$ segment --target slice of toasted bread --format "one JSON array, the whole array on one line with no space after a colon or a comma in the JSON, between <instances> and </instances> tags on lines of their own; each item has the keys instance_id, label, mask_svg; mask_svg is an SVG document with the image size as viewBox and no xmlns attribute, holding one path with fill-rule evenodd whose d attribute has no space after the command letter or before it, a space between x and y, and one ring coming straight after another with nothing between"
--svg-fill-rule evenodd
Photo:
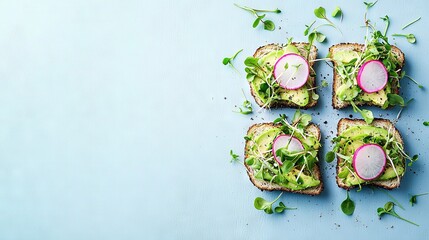
<instances>
[{"instance_id":1,"label":"slice of toasted bread","mask_svg":"<svg viewBox=\"0 0 429 240\"><path fill-rule=\"evenodd\" d=\"M279 100L274 102L270 105L265 107L270 108L279 108L286 107L306 109L313 107L317 104L317 100L310 98L308 104L304 106L300 106L292 102L285 100ZM262 46L257 49L254 54L253 57L257 58L261 58L271 52L280 50L283 46L279 44L267 44L269 45ZM310 70L314 66L314 61L317 57L317 48L313 45L310 50L307 61L309 62ZM295 46L299 51L301 56L306 57L308 52L305 47L308 46L308 43L304 43L292 42L291 44ZM256 91L249 82L250 88L251 93L254 98L256 102L260 107L264 107L264 102L260 99L256 93ZM316 85L315 81L315 77L310 74L308 80L308 84L305 85L312 86L309 88L314 88Z\"/></svg>"},{"instance_id":2,"label":"slice of toasted bread","mask_svg":"<svg viewBox=\"0 0 429 240\"><path fill-rule=\"evenodd\" d=\"M316 179L320 180L320 185L314 187L301 190L293 190L282 186L275 183L271 183L267 181L255 178L254 174L254 170L249 166L245 162L244 164L247 170L247 173L251 182L258 188L261 190L272 191L276 190L281 191L295 192L303 194L312 195L318 195L322 192L323 188L323 183L320 169L318 163L314 166L314 175ZM261 123L259 124L255 124L250 127L247 132L248 136L252 135L255 137L267 130L271 128L281 126L271 123ZM305 131L314 135L320 142L321 134L320 130L318 126L314 124L310 124ZM253 144L253 142L247 140L245 146L245 160L248 156L248 150Z\"/></svg>"},{"instance_id":3,"label":"slice of toasted bread","mask_svg":"<svg viewBox=\"0 0 429 240\"><path fill-rule=\"evenodd\" d=\"M379 127L383 128L387 130L391 129L392 133L394 137L399 143L403 144L402 138L399 132L393 124L389 120L385 119L374 119L371 126ZM354 126L363 125L368 125L364 120L356 119L343 118L338 122L337 129L337 136L338 136L347 129ZM369 182L367 185L372 185L384 188L390 190L396 188L400 186L400 181L402 178L402 176L399 176L399 180L395 178L387 180L378 180ZM342 170L340 165L343 159L337 156L337 168L336 166L337 173L336 178L338 186L345 189L350 189L356 186L348 186L342 182L338 175ZM405 163L404 166L405 168Z\"/></svg>"},{"instance_id":4,"label":"slice of toasted bread","mask_svg":"<svg viewBox=\"0 0 429 240\"><path fill-rule=\"evenodd\" d=\"M341 109L346 107L350 105L350 103L342 101L337 97L336 93L342 82L341 77L336 71L336 64L333 60L334 67L333 72L334 77L333 80L332 106L336 109ZM352 43L342 43L334 45L329 48L329 56L334 57L338 52L350 50L351 51L362 52L364 48L364 44ZM396 56L401 66L397 69L399 75L400 75L405 63L405 56L403 52L397 47L392 45L391 48L392 53ZM382 107L382 105L377 105L370 102L356 102L356 105L362 106L365 105ZM392 92L399 95L399 89L396 84L392 84Z\"/></svg>"}]
</instances>

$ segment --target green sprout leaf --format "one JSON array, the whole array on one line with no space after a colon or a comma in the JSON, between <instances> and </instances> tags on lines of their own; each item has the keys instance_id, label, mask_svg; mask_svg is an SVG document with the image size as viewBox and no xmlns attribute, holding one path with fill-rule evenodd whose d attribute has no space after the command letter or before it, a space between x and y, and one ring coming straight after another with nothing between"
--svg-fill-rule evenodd
<instances>
[{"instance_id":1,"label":"green sprout leaf","mask_svg":"<svg viewBox=\"0 0 429 240\"><path fill-rule=\"evenodd\" d=\"M230 154L231 158L230 162L232 163L233 162L238 162L239 160L239 155L235 154L232 149L231 151L230 149Z\"/></svg>"},{"instance_id":2,"label":"green sprout leaf","mask_svg":"<svg viewBox=\"0 0 429 240\"><path fill-rule=\"evenodd\" d=\"M396 94L389 93L387 94L389 105L394 106L398 105L403 107L405 106L405 102L403 98L400 96Z\"/></svg>"},{"instance_id":3,"label":"green sprout leaf","mask_svg":"<svg viewBox=\"0 0 429 240\"><path fill-rule=\"evenodd\" d=\"M410 202L411 206L415 206L413 205L417 203L417 197L427 195L429 194L429 192L425 193L417 194L415 195L411 195L409 202Z\"/></svg>"},{"instance_id":4,"label":"green sprout leaf","mask_svg":"<svg viewBox=\"0 0 429 240\"><path fill-rule=\"evenodd\" d=\"M371 124L374 119L373 113L369 110L363 109L362 110L359 108L357 106L353 101L350 101L351 106L352 105L354 112L359 112L364 119L367 124Z\"/></svg>"},{"instance_id":5,"label":"green sprout leaf","mask_svg":"<svg viewBox=\"0 0 429 240\"><path fill-rule=\"evenodd\" d=\"M341 16L341 19L343 14L341 9L338 5L334 10L331 15L333 17L337 17Z\"/></svg>"},{"instance_id":6,"label":"green sprout leaf","mask_svg":"<svg viewBox=\"0 0 429 240\"><path fill-rule=\"evenodd\" d=\"M319 7L314 10L314 15L318 18L322 19L326 19L326 12L325 8L321 7Z\"/></svg>"},{"instance_id":7,"label":"green sprout leaf","mask_svg":"<svg viewBox=\"0 0 429 240\"><path fill-rule=\"evenodd\" d=\"M398 215L395 211L394 208L395 204L394 203L389 201L389 202L386 203L383 208L379 207L378 209L377 207L377 213L380 218L380 220L382 216L386 214L390 215L407 222L416 226L420 226L419 225Z\"/></svg>"},{"instance_id":8,"label":"green sprout leaf","mask_svg":"<svg viewBox=\"0 0 429 240\"><path fill-rule=\"evenodd\" d=\"M347 191L347 196L345 200L341 203L341 210L342 210L344 214L349 215L349 216L353 214L355 209L355 203L350 199L349 195L349 191Z\"/></svg>"},{"instance_id":9,"label":"green sprout leaf","mask_svg":"<svg viewBox=\"0 0 429 240\"><path fill-rule=\"evenodd\" d=\"M374 2L365 2L363 3L367 6L366 7L367 10L375 5L378 1L378 0Z\"/></svg>"},{"instance_id":10,"label":"green sprout leaf","mask_svg":"<svg viewBox=\"0 0 429 240\"><path fill-rule=\"evenodd\" d=\"M267 15L264 14L259 16L255 19L255 20L252 26L254 27L252 28L256 28L264 17Z\"/></svg>"},{"instance_id":11,"label":"green sprout leaf","mask_svg":"<svg viewBox=\"0 0 429 240\"><path fill-rule=\"evenodd\" d=\"M326 80L322 80L321 83L322 88L323 87L327 87L329 84Z\"/></svg>"},{"instance_id":12,"label":"green sprout leaf","mask_svg":"<svg viewBox=\"0 0 429 240\"><path fill-rule=\"evenodd\" d=\"M409 43L414 44L416 42L416 38L414 34L392 34L392 36L397 37L405 37Z\"/></svg>"},{"instance_id":13,"label":"green sprout leaf","mask_svg":"<svg viewBox=\"0 0 429 240\"><path fill-rule=\"evenodd\" d=\"M263 22L264 26L264 29L269 31L273 31L275 30L275 26L274 22L271 21L271 20L267 20Z\"/></svg>"},{"instance_id":14,"label":"green sprout leaf","mask_svg":"<svg viewBox=\"0 0 429 240\"><path fill-rule=\"evenodd\" d=\"M282 213L286 210L294 210L298 208L294 208L286 207L283 202L279 202L279 206L275 207L274 211L277 213Z\"/></svg>"},{"instance_id":15,"label":"green sprout leaf","mask_svg":"<svg viewBox=\"0 0 429 240\"><path fill-rule=\"evenodd\" d=\"M424 121L423 124L425 126L429 126L429 122L428 121Z\"/></svg>"},{"instance_id":16,"label":"green sprout leaf","mask_svg":"<svg viewBox=\"0 0 429 240\"><path fill-rule=\"evenodd\" d=\"M255 198L254 203L254 207L258 210L262 210L266 213L268 214L272 214L273 212L272 205L280 198L283 193L283 191L277 198L270 202L261 197L259 197ZM284 207L284 204L283 205Z\"/></svg>"},{"instance_id":17,"label":"green sprout leaf","mask_svg":"<svg viewBox=\"0 0 429 240\"><path fill-rule=\"evenodd\" d=\"M335 152L331 151L330 151L326 153L325 157L325 161L329 163L331 163L335 158Z\"/></svg>"},{"instance_id":18,"label":"green sprout leaf","mask_svg":"<svg viewBox=\"0 0 429 240\"><path fill-rule=\"evenodd\" d=\"M243 51L243 49L239 49L241 50L238 50L235 54L230 57L225 57L222 62L224 66L225 65L231 64L229 65L233 66L233 65L232 61L235 60L235 59L239 53Z\"/></svg>"},{"instance_id":19,"label":"green sprout leaf","mask_svg":"<svg viewBox=\"0 0 429 240\"><path fill-rule=\"evenodd\" d=\"M264 27L264 29L270 31L274 31L275 29L275 24L270 20L262 20L265 18L266 14L259 15L258 13L275 13L277 14L281 13L281 10L277 8L277 9L272 10L260 9L256 9L249 7L245 6L241 6L237 4L234 4L235 6L248 12L255 16L256 18L253 23L251 27L255 28L261 23L263 23Z\"/></svg>"},{"instance_id":20,"label":"green sprout leaf","mask_svg":"<svg viewBox=\"0 0 429 240\"><path fill-rule=\"evenodd\" d=\"M244 93L244 90L242 90L243 95L245 99L245 100L242 105L241 107L238 107L239 111L235 111L233 112L239 113L245 115L251 114L253 111L252 105L250 101L248 101Z\"/></svg>"}]
</instances>

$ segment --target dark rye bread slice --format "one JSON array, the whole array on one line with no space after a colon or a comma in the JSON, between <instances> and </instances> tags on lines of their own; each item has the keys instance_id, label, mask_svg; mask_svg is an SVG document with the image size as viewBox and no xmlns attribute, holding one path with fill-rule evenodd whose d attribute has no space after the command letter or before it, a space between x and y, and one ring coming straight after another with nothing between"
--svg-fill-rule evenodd
<instances>
[{"instance_id":1,"label":"dark rye bread slice","mask_svg":"<svg viewBox=\"0 0 429 240\"><path fill-rule=\"evenodd\" d=\"M377 127L381 127L387 130L391 129L394 137L399 143L403 144L403 140L399 132L393 124L389 120L385 119L379 119L377 118L369 125ZM338 122L337 129L337 136L339 136L342 132L351 127L361 125L368 125L364 120L356 119L343 118ZM365 185L371 185L384 188L390 190L396 188L400 186L400 181L402 178L402 176L399 176L399 181L395 178L388 180L380 180L372 181ZM345 189L350 189L356 186L348 186L342 182L338 175L342 170L340 165L343 159L337 156L337 168L336 166L337 173L336 178L338 186ZM404 166L405 169L405 163Z\"/></svg>"},{"instance_id":2,"label":"dark rye bread slice","mask_svg":"<svg viewBox=\"0 0 429 240\"><path fill-rule=\"evenodd\" d=\"M281 100L277 101L266 107L271 108L281 108L285 107L307 109L313 107L317 104L317 100L310 98L308 104L304 106L300 106L296 104L286 100ZM254 54L253 57L257 58L261 58L273 51L277 51L283 48L283 45L277 44L267 44L269 45L262 46L257 49ZM314 61L317 57L317 51L318 51L316 46L312 45L309 56L307 60L309 63L310 69L313 69ZM295 46L299 51L301 56L307 56L308 51L304 48L309 45L307 44L309 43L295 42L290 43ZM257 94L255 89L253 88L251 83L249 81L250 89L251 93L254 98L256 102L261 108L264 104ZM310 74L308 80L308 84L312 88L316 87L315 77Z\"/></svg>"},{"instance_id":3,"label":"dark rye bread slice","mask_svg":"<svg viewBox=\"0 0 429 240\"><path fill-rule=\"evenodd\" d=\"M334 77L333 82L332 104L333 108L337 109L341 109L350 106L350 103L339 100L336 96L336 92L341 85L341 77L337 73L335 69L336 65L335 61L333 61L334 66L333 73ZM338 52L346 50L350 50L360 52L362 52L364 48L364 44L352 43L343 43L334 45L329 48L329 56L333 57ZM397 57L401 67L397 69L399 75L400 75L405 63L405 55L400 49L393 45L391 45L391 50ZM369 102L356 102L356 105L361 106L365 105L383 107ZM392 92L399 95L399 88L394 83L392 86Z\"/></svg>"},{"instance_id":4,"label":"dark rye bread slice","mask_svg":"<svg viewBox=\"0 0 429 240\"><path fill-rule=\"evenodd\" d=\"M322 192L323 188L323 183L320 169L318 163L314 166L314 174L316 179L320 180L320 185L318 186L301 190L292 190L274 183L270 183L267 181L255 178L253 169L244 162L250 181L258 188L263 191L273 191L275 190L280 191L284 191L293 192L310 195L318 195ZM281 126L280 124L268 123L261 123L259 124L255 124L250 127L247 132L248 137L250 135L257 136L262 133L266 130L275 127ZM321 133L319 127L314 124L310 124L305 131L314 135L320 141L321 137ZM244 152L245 160L248 156L248 149L254 145L252 141L247 140L245 146Z\"/></svg>"}]
</instances>

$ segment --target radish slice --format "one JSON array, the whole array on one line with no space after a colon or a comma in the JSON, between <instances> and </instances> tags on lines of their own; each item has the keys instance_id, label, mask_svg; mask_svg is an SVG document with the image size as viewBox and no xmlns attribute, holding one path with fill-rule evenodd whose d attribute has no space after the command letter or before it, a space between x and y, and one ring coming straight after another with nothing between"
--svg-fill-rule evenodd
<instances>
[{"instance_id":1,"label":"radish slice","mask_svg":"<svg viewBox=\"0 0 429 240\"><path fill-rule=\"evenodd\" d=\"M364 144L357 149L354 154L352 163L354 169L359 177L364 180L371 180L375 179L381 175L385 168L386 162L386 156L385 152L382 147L376 144Z\"/></svg>"},{"instance_id":2,"label":"radish slice","mask_svg":"<svg viewBox=\"0 0 429 240\"><path fill-rule=\"evenodd\" d=\"M283 148L287 146L287 150L291 152L298 152L304 150L304 148L301 142L296 138L292 136L288 135L280 135L278 136L277 136L273 143L272 151L275 159L279 164L280 165L282 165L281 158L276 156L276 151L281 148Z\"/></svg>"},{"instance_id":3,"label":"radish slice","mask_svg":"<svg viewBox=\"0 0 429 240\"><path fill-rule=\"evenodd\" d=\"M309 75L309 65L307 61L301 56L293 53L289 53L284 55L277 60L275 64L273 73L276 80L280 86L286 89L291 90L297 89L303 86L307 82Z\"/></svg>"},{"instance_id":4,"label":"radish slice","mask_svg":"<svg viewBox=\"0 0 429 240\"><path fill-rule=\"evenodd\" d=\"M383 63L377 60L371 60L364 63L359 70L357 77L357 82L359 86L364 92L369 93L373 93L382 90L386 85L388 81L388 73L386 68Z\"/></svg>"}]
</instances>

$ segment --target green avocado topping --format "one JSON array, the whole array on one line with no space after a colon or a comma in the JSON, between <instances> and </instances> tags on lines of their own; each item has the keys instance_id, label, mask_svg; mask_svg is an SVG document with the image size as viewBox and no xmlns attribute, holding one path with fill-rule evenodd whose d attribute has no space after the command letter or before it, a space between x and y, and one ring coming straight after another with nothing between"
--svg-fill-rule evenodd
<instances>
[{"instance_id":1,"label":"green avocado topping","mask_svg":"<svg viewBox=\"0 0 429 240\"><path fill-rule=\"evenodd\" d=\"M339 165L338 174L338 178L349 187L363 184L367 184L379 180L388 180L401 177L405 174L406 159L415 160L405 153L403 145L394 137L393 133L394 129L390 129L386 130L385 128L368 125L359 125L348 128L332 141L335 143L333 150L334 153L342 159ZM366 181L358 177L352 166L352 162L353 156L357 148L368 143L376 144L382 147L386 153L387 157L387 163L384 172L377 178L370 181Z\"/></svg>"},{"instance_id":2,"label":"green avocado topping","mask_svg":"<svg viewBox=\"0 0 429 240\"><path fill-rule=\"evenodd\" d=\"M311 99L315 99L319 98L308 81L303 87L295 90L288 90L281 87L275 79L273 75L273 67L278 59L285 54L292 53L301 54L297 47L290 42L285 47L279 47L278 50L272 51L259 58L249 57L244 62L246 66L245 70L247 74L247 78L259 99L264 103L264 107L269 107L277 102L286 101L297 105L301 107L308 105Z\"/></svg>"},{"instance_id":3,"label":"green avocado topping","mask_svg":"<svg viewBox=\"0 0 429 240\"><path fill-rule=\"evenodd\" d=\"M315 167L318 160L317 152L321 146L319 140L314 134L306 130L309 125L311 120L311 116L307 114L303 114L297 110L291 123L288 122L285 115L282 115L273 122L277 125L249 137L250 145L246 150L247 152L246 164L251 167L256 178L274 183L293 190L300 190L308 188L315 187L320 185L320 181L315 175ZM305 149L299 152L289 152L286 147L278 149L276 153L277 157L281 159L281 166L274 158L272 147L275 138L282 134L287 134L293 136L299 140Z\"/></svg>"}]
</instances>

